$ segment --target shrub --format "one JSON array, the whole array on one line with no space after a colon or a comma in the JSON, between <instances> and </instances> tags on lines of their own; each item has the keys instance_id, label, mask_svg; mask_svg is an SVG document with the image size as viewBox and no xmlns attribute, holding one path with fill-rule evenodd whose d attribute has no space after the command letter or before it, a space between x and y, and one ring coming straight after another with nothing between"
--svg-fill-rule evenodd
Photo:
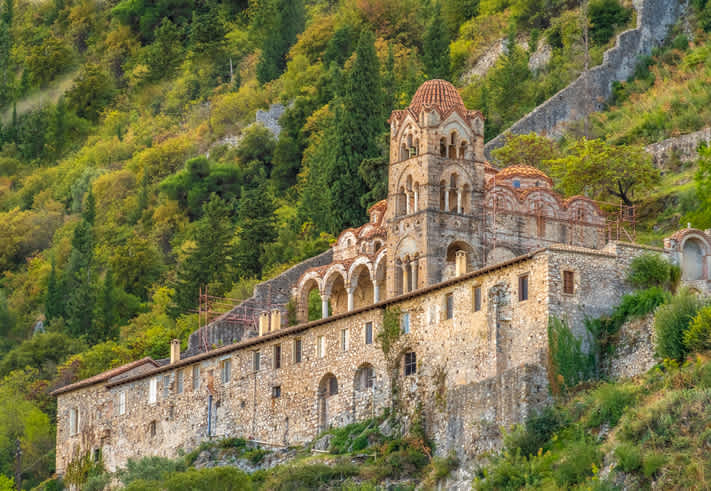
<instances>
[{"instance_id":1,"label":"shrub","mask_svg":"<svg viewBox=\"0 0 711 491\"><path fill-rule=\"evenodd\" d=\"M536 454L542 448L545 450L546 445L552 436L564 423L561 413L553 408L547 407L539 413L533 415L522 425L517 425L514 430L504 437L504 443L508 452L513 453L519 453L524 456Z\"/></svg>"},{"instance_id":2,"label":"shrub","mask_svg":"<svg viewBox=\"0 0 711 491\"><path fill-rule=\"evenodd\" d=\"M639 289L647 289L653 287L658 287L672 289L675 285L671 284L676 274L672 271L679 268L672 265L658 254L644 254L633 259L631 263L627 279L633 286Z\"/></svg>"},{"instance_id":3,"label":"shrub","mask_svg":"<svg viewBox=\"0 0 711 491\"><path fill-rule=\"evenodd\" d=\"M181 472L173 474L165 481L164 488L173 491L212 491L216 490L225 491L239 491L251 489L250 480L247 474L233 467L217 467L197 470L191 469L185 472Z\"/></svg>"},{"instance_id":4,"label":"shrub","mask_svg":"<svg viewBox=\"0 0 711 491\"><path fill-rule=\"evenodd\" d=\"M549 352L551 368L551 375L556 376L552 383L552 387L559 385L566 389L592 377L595 370L595 361L594 357L583 352L580 340L571 331L566 322L555 317L550 317L548 328Z\"/></svg>"},{"instance_id":5,"label":"shrub","mask_svg":"<svg viewBox=\"0 0 711 491\"><path fill-rule=\"evenodd\" d=\"M276 491L284 490L307 489L322 489L326 485L335 480L342 481L350 477L358 475L359 470L357 465L350 463L339 463L328 465L319 463L317 464L305 465L285 466L281 468L269 477L264 484L264 489L268 489Z\"/></svg>"},{"instance_id":6,"label":"shrub","mask_svg":"<svg viewBox=\"0 0 711 491\"><path fill-rule=\"evenodd\" d=\"M634 472L642 466L642 456L640 450L635 445L628 443L622 443L616 447L614 454L617 459L619 468L625 472Z\"/></svg>"},{"instance_id":7,"label":"shrub","mask_svg":"<svg viewBox=\"0 0 711 491\"><path fill-rule=\"evenodd\" d=\"M172 473L185 470L185 464L179 460L173 460L161 457L153 456L140 459L129 459L125 469L118 471L118 479L125 485L141 480L152 481L152 480L163 481Z\"/></svg>"},{"instance_id":8,"label":"shrub","mask_svg":"<svg viewBox=\"0 0 711 491\"><path fill-rule=\"evenodd\" d=\"M642 472L646 478L652 478L666 462L666 458L663 454L652 452L645 454L642 463Z\"/></svg>"},{"instance_id":9,"label":"shrub","mask_svg":"<svg viewBox=\"0 0 711 491\"><path fill-rule=\"evenodd\" d=\"M703 301L687 290L683 290L679 294L672 298L671 302L660 307L656 312L654 325L656 336L656 350L658 355L663 358L669 358L682 361L688 352L684 342L685 334L690 324L698 312L703 306Z\"/></svg>"},{"instance_id":10,"label":"shrub","mask_svg":"<svg viewBox=\"0 0 711 491\"><path fill-rule=\"evenodd\" d=\"M596 445L584 440L580 440L571 445L566 452L565 457L559 464L553 473L556 483L560 486L565 488L583 481L587 477L592 475L594 465L599 465L600 453Z\"/></svg>"},{"instance_id":11,"label":"shrub","mask_svg":"<svg viewBox=\"0 0 711 491\"><path fill-rule=\"evenodd\" d=\"M611 383L606 383L594 391L591 395L593 402L593 406L587 423L588 427L597 427L604 423L614 426L618 423L626 408L633 403L636 397L636 390L634 386L628 385L622 385Z\"/></svg>"},{"instance_id":12,"label":"shrub","mask_svg":"<svg viewBox=\"0 0 711 491\"><path fill-rule=\"evenodd\" d=\"M684 346L689 352L694 351L701 351L711 349L711 306L706 306L697 313L684 335Z\"/></svg>"}]
</instances>

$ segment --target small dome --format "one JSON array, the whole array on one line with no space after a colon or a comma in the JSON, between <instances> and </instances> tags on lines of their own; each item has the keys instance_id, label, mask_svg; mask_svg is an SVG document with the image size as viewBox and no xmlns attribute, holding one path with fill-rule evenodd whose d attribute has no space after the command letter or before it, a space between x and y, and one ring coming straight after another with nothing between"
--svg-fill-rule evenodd
<instances>
[{"instance_id":1,"label":"small dome","mask_svg":"<svg viewBox=\"0 0 711 491\"><path fill-rule=\"evenodd\" d=\"M496 174L495 179L500 180L508 179L514 177L520 177L541 178L551 183L551 179L542 171L532 166L524 165L513 165L503 169Z\"/></svg>"},{"instance_id":2,"label":"small dome","mask_svg":"<svg viewBox=\"0 0 711 491\"><path fill-rule=\"evenodd\" d=\"M438 79L434 79L425 82L418 88L413 98L409 107L413 113L418 114L425 105L433 106L442 113L446 113L452 110L458 110L462 112L466 112L466 108L460 95L456 88L450 83L444 80Z\"/></svg>"}]
</instances>

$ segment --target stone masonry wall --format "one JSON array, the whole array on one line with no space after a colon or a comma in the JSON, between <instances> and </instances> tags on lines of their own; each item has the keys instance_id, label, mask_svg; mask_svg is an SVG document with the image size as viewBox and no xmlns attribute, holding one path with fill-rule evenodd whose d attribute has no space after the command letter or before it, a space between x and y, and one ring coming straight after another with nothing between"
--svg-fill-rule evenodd
<instances>
[{"instance_id":1,"label":"stone masonry wall","mask_svg":"<svg viewBox=\"0 0 711 491\"><path fill-rule=\"evenodd\" d=\"M687 162L695 160L698 156L697 148L702 143L711 144L711 127L707 127L699 131L667 139L657 143L649 145L645 148L647 152L651 154L655 166L662 168L673 158L678 158L680 162Z\"/></svg>"},{"instance_id":2,"label":"stone masonry wall","mask_svg":"<svg viewBox=\"0 0 711 491\"><path fill-rule=\"evenodd\" d=\"M654 350L654 316L651 314L644 317L627 321L620 329L615 338L615 351L604 363L603 370L606 376L613 379L631 377L645 373L657 363Z\"/></svg>"},{"instance_id":3,"label":"stone masonry wall","mask_svg":"<svg viewBox=\"0 0 711 491\"><path fill-rule=\"evenodd\" d=\"M505 132L488 142L485 147L485 155L490 160L492 151L504 145L507 133L522 134L533 132L543 135L558 136L563 132L566 123L583 118L587 113L600 110L609 98L613 82L628 79L633 73L639 57L650 53L652 49L664 40L670 28L678 19L685 9L686 2L681 0L635 0L634 4L637 10L637 27L622 33L617 37L616 45L605 53L602 64L589 70L587 83L584 74L514 124Z\"/></svg>"},{"instance_id":4,"label":"stone masonry wall","mask_svg":"<svg viewBox=\"0 0 711 491\"><path fill-rule=\"evenodd\" d=\"M603 279L615 276L620 263L610 254L586 254L569 249L538 252L416 292L338 316L277 331L155 369L149 373L58 395L57 436L57 472L61 474L74 457L99 448L110 471L125 465L128 458L155 455L173 457L207 439L238 436L281 445L309 442L324 428L366 418L393 404L405 427L420 415L440 454L454 450L466 457L499 444L498 427L523 421L530 412L548 402L546 370L547 352L547 327L549 311L561 313L582 304L591 312L603 311L614 300L594 293L608 286ZM410 333L401 334L386 357L377 341L387 307L409 314ZM557 271L572 264L577 270L580 286L569 300L557 301L561 278ZM374 388L359 386L359 368L372 365L375 377ZM404 357L409 351L416 354L416 373L404 376ZM79 433L69 436L69 411L79 409ZM519 282L522 275L528 275L528 299L519 300ZM157 385L157 401L149 403L149 388L152 378ZM481 308L475 312L473 297L476 287L481 289ZM367 345L365 331L367 322L373 325L373 343ZM295 343L302 343L302 361L295 360ZM574 330L580 331L579 316L571 315ZM125 397L126 414L119 414L120 398ZM212 413L212 433L208 435L208 412ZM337 382L336 394L328 381L333 376ZM447 299L450 294L452 308L448 316ZM348 339L347 350L343 346L344 331ZM259 367L255 367L255 353L259 353ZM280 349L280 364L274 359ZM222 380L226 370L230 380Z\"/></svg>"}]
</instances>

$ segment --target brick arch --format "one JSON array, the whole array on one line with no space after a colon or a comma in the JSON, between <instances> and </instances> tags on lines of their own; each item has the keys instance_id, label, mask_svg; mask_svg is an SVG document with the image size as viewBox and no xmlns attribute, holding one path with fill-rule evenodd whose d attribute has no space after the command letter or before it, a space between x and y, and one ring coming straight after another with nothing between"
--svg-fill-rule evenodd
<instances>
[{"instance_id":1,"label":"brick arch","mask_svg":"<svg viewBox=\"0 0 711 491\"><path fill-rule=\"evenodd\" d=\"M487 193L486 206L490 208L494 207L495 200L498 199L498 202L496 206L497 210L506 211L513 211L517 210L519 202L513 190L506 186L501 186L497 185Z\"/></svg>"}]
</instances>

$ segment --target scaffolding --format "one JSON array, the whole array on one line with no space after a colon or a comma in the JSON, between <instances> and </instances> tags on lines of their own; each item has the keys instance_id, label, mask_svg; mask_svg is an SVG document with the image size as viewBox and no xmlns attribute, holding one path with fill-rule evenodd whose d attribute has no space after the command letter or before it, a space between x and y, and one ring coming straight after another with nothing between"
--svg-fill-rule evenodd
<instances>
[{"instance_id":1,"label":"scaffolding","mask_svg":"<svg viewBox=\"0 0 711 491\"><path fill-rule=\"evenodd\" d=\"M199 288L198 315L198 330L202 347L206 352L210 349L207 329L202 329L212 324L217 323L235 327L240 326L247 330L258 331L259 314L277 309L284 310L285 305L272 303L270 291L266 303L259 303L251 299L243 300L220 296L210 295L207 286Z\"/></svg>"}]
</instances>

